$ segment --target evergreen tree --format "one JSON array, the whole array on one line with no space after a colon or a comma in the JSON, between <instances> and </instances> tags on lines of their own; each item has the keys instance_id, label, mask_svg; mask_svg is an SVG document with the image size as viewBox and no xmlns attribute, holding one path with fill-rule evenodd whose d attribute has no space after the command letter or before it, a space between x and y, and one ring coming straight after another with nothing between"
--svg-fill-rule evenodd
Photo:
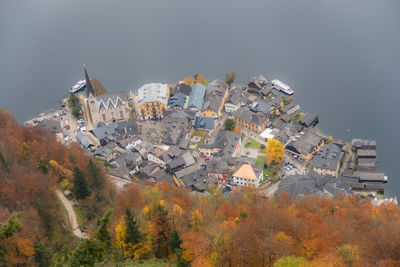
<instances>
[{"instance_id":1,"label":"evergreen tree","mask_svg":"<svg viewBox=\"0 0 400 267\"><path fill-rule=\"evenodd\" d=\"M90 195L87 182L85 177L81 170L79 168L75 167L73 173L74 178L73 183L74 184L73 191L77 199L83 199Z\"/></svg>"},{"instance_id":2,"label":"evergreen tree","mask_svg":"<svg viewBox=\"0 0 400 267\"><path fill-rule=\"evenodd\" d=\"M95 237L105 245L106 247L110 247L111 243L110 235L108 229L110 223L111 213L112 215L112 210L108 210L98 222L98 225L95 232Z\"/></svg>"},{"instance_id":3,"label":"evergreen tree","mask_svg":"<svg viewBox=\"0 0 400 267\"><path fill-rule=\"evenodd\" d=\"M50 266L51 262L51 252L49 248L43 243L42 242L38 242L34 244L34 249L35 251L34 258L37 264L37 266L41 267L45 267Z\"/></svg>"},{"instance_id":4,"label":"evergreen tree","mask_svg":"<svg viewBox=\"0 0 400 267\"><path fill-rule=\"evenodd\" d=\"M22 213L18 213L18 214L11 217L0 227L0 241L6 240L7 239L11 237L18 231L20 231L21 227L21 223L20 221L22 217ZM1 245L0 246L0 260L4 258L7 254L8 256L8 250L7 252L6 248Z\"/></svg>"},{"instance_id":5,"label":"evergreen tree","mask_svg":"<svg viewBox=\"0 0 400 267\"><path fill-rule=\"evenodd\" d=\"M126 232L125 243L129 243L136 244L140 242L142 238L138 228L136 220L134 220L133 216L129 208L127 207L125 211L125 216Z\"/></svg>"},{"instance_id":6,"label":"evergreen tree","mask_svg":"<svg viewBox=\"0 0 400 267\"><path fill-rule=\"evenodd\" d=\"M90 181L93 186L96 190L100 190L102 182L102 179L100 169L96 166L92 160L93 159L90 159L88 164L88 168Z\"/></svg>"},{"instance_id":7,"label":"evergreen tree","mask_svg":"<svg viewBox=\"0 0 400 267\"><path fill-rule=\"evenodd\" d=\"M4 157L1 151L0 152L0 162L2 167L5 171L9 171L9 167L7 162Z\"/></svg>"},{"instance_id":8,"label":"evergreen tree","mask_svg":"<svg viewBox=\"0 0 400 267\"><path fill-rule=\"evenodd\" d=\"M152 229L154 242L153 243L153 249L154 253L157 258L164 258L168 257L170 250L170 244L172 228L169 220L167 216L167 212L161 205L157 205L156 215L153 220L153 225Z\"/></svg>"},{"instance_id":9,"label":"evergreen tree","mask_svg":"<svg viewBox=\"0 0 400 267\"><path fill-rule=\"evenodd\" d=\"M40 157L38 164L38 167L40 171L44 174L47 174L49 170L49 165L47 164L46 163L44 159L42 158L44 157Z\"/></svg>"},{"instance_id":10,"label":"evergreen tree","mask_svg":"<svg viewBox=\"0 0 400 267\"><path fill-rule=\"evenodd\" d=\"M224 130L231 131L233 131L235 128L235 121L232 119L226 119L224 123Z\"/></svg>"},{"instance_id":11,"label":"evergreen tree","mask_svg":"<svg viewBox=\"0 0 400 267\"><path fill-rule=\"evenodd\" d=\"M84 239L84 240L80 242L80 243L71 256L71 258L67 266L94 266L96 262L100 261L102 259L105 252L104 250L104 246L99 242L97 242L91 239Z\"/></svg>"},{"instance_id":12,"label":"evergreen tree","mask_svg":"<svg viewBox=\"0 0 400 267\"><path fill-rule=\"evenodd\" d=\"M172 251L176 252L176 249L180 249L181 248L180 246L182 242L182 241L179 236L179 233L175 230L173 230L171 237L171 247Z\"/></svg>"}]
</instances>

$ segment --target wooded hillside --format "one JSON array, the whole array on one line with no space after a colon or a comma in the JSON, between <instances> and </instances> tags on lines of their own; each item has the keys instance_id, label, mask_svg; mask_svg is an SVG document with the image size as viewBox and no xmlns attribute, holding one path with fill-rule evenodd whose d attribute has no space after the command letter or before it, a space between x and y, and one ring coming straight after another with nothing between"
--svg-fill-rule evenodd
<instances>
[{"instance_id":1,"label":"wooded hillside","mask_svg":"<svg viewBox=\"0 0 400 267\"><path fill-rule=\"evenodd\" d=\"M134 183L117 193L112 190L105 173L98 163L89 159L77 146L65 147L56 141L54 137L36 127L21 127L6 111L0 111L0 265L42 266L132 266L152 261L162 266L372 266L400 266L400 209L392 203L376 207L368 201L355 197L346 198L339 196L332 200L311 195L299 200L290 200L286 194L270 199L262 196L254 189L237 189L228 197L224 197L218 187L210 187L205 195L198 195L165 183L154 184ZM62 205L57 200L54 189L67 185L71 188L87 222L88 239L79 240L71 234Z\"/></svg>"}]
</instances>

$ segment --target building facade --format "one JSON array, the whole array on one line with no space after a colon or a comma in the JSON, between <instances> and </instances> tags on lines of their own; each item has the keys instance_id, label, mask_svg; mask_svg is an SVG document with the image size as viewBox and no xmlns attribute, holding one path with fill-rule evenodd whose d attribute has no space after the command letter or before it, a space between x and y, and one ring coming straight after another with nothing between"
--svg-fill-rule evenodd
<instances>
[{"instance_id":1,"label":"building facade","mask_svg":"<svg viewBox=\"0 0 400 267\"><path fill-rule=\"evenodd\" d=\"M138 89L138 109L140 116L140 120L145 120L157 118L163 118L164 113L167 107L169 96L169 88L166 84L156 83L150 83L144 85Z\"/></svg>"},{"instance_id":2,"label":"building facade","mask_svg":"<svg viewBox=\"0 0 400 267\"><path fill-rule=\"evenodd\" d=\"M263 174L261 170L256 169L249 164L243 164L233 175L233 182L235 185L246 186L259 187L259 184L263 176Z\"/></svg>"}]
</instances>

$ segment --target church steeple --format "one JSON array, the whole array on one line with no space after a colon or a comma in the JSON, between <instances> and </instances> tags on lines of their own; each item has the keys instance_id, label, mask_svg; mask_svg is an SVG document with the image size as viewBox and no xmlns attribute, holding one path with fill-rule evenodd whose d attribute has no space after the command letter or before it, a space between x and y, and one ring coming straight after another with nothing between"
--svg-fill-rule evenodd
<instances>
[{"instance_id":1,"label":"church steeple","mask_svg":"<svg viewBox=\"0 0 400 267\"><path fill-rule=\"evenodd\" d=\"M90 80L87 72L86 65L84 64L83 66L84 68L86 84L86 95L88 99L91 94L94 98L95 94L95 93Z\"/></svg>"}]
</instances>

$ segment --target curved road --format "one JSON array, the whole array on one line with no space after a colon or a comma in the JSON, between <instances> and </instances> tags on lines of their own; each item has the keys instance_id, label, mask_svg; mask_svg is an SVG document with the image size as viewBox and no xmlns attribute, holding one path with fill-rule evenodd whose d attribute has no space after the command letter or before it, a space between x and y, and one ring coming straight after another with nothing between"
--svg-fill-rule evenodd
<instances>
[{"instance_id":1,"label":"curved road","mask_svg":"<svg viewBox=\"0 0 400 267\"><path fill-rule=\"evenodd\" d=\"M64 206L67 211L68 215L68 220L70 224L74 235L81 239L83 239L88 238L87 234L81 231L79 228L76 214L71 203L64 195L60 190L56 189L55 192L57 196L60 200Z\"/></svg>"}]
</instances>

